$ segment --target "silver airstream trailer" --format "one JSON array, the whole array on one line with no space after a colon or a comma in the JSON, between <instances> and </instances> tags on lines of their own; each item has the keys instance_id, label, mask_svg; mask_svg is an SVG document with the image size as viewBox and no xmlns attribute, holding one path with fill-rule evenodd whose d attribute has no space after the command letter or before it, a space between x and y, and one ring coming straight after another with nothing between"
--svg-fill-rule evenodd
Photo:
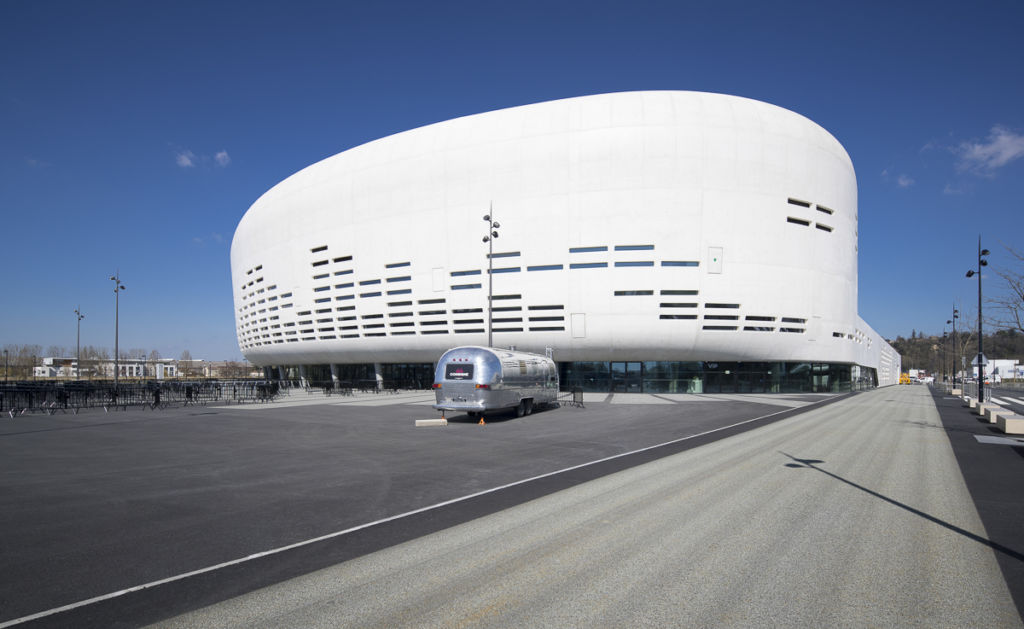
<instances>
[{"instance_id":1,"label":"silver airstream trailer","mask_svg":"<svg viewBox=\"0 0 1024 629\"><path fill-rule=\"evenodd\" d=\"M433 386L436 398L433 408L444 411L466 412L470 417L477 417L486 412L515 408L516 416L522 416L531 413L533 408L556 402L559 387L558 370L554 361L548 356L510 350L472 346L452 348L443 354L436 366Z\"/></svg>"}]
</instances>

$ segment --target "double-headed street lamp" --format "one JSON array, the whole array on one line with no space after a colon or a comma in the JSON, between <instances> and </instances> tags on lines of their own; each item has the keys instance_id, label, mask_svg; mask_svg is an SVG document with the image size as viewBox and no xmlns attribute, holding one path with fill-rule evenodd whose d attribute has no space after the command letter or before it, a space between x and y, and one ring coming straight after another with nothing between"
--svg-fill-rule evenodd
<instances>
[{"instance_id":1,"label":"double-headed street lamp","mask_svg":"<svg viewBox=\"0 0 1024 629\"><path fill-rule=\"evenodd\" d=\"M952 319L945 322L948 324L952 323L952 334L953 350L951 358L953 369L953 388L956 388L956 379L959 345L956 333L956 321L959 317L958 309L954 306L952 313Z\"/></svg>"},{"instance_id":2,"label":"double-headed street lamp","mask_svg":"<svg viewBox=\"0 0 1024 629\"><path fill-rule=\"evenodd\" d=\"M981 248L980 235L978 242L978 263L977 270L969 270L966 274L966 278L972 278L976 273L978 280L978 353L977 357L978 367L978 401L980 405L984 400L984 381L985 375L983 349L983 326L982 303L982 279L981 268L989 263L982 257L990 254L989 250Z\"/></svg>"},{"instance_id":3,"label":"double-headed street lamp","mask_svg":"<svg viewBox=\"0 0 1024 629\"><path fill-rule=\"evenodd\" d=\"M491 213L484 215L483 220L489 222L488 233L483 238L483 242L488 243L489 248L488 253L488 259L489 263L488 272L488 301L487 305L488 315L488 347L493 347L493 242L499 235L498 228L500 228L500 224L492 219L493 209L491 205Z\"/></svg>"},{"instance_id":4,"label":"double-headed street lamp","mask_svg":"<svg viewBox=\"0 0 1024 629\"><path fill-rule=\"evenodd\" d=\"M76 372L77 379L81 379L81 366L80 343L80 322L84 317L80 310L80 306L74 310L77 318L76 349Z\"/></svg>"},{"instance_id":5,"label":"double-headed street lamp","mask_svg":"<svg viewBox=\"0 0 1024 629\"><path fill-rule=\"evenodd\" d=\"M115 395L118 386L119 364L119 348L118 344L119 328L119 292L126 289L119 279L119 271L109 278L115 283L115 369L114 377Z\"/></svg>"}]
</instances>

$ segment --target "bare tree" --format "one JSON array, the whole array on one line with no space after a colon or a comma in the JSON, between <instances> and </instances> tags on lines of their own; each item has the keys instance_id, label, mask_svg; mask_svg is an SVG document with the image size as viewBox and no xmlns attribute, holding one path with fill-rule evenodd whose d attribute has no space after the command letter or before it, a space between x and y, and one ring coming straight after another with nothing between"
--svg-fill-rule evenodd
<instances>
[{"instance_id":1,"label":"bare tree","mask_svg":"<svg viewBox=\"0 0 1024 629\"><path fill-rule=\"evenodd\" d=\"M1002 279L1005 291L1001 296L989 299L989 303L995 306L996 314L992 315L991 323L999 328L1016 330L1024 333L1024 254L1011 247L1003 245L1016 262L1012 268L1000 268L995 270L996 274Z\"/></svg>"}]
</instances>

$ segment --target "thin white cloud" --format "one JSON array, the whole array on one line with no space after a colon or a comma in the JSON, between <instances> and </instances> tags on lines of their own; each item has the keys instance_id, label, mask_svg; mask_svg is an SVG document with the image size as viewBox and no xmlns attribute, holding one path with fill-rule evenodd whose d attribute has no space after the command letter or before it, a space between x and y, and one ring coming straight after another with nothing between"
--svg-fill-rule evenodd
<instances>
[{"instance_id":1,"label":"thin white cloud","mask_svg":"<svg viewBox=\"0 0 1024 629\"><path fill-rule=\"evenodd\" d=\"M194 167L196 158L195 154L191 151L185 150L187 151L179 151L176 156L176 162L179 167L184 168L189 168Z\"/></svg>"},{"instance_id":2,"label":"thin white cloud","mask_svg":"<svg viewBox=\"0 0 1024 629\"><path fill-rule=\"evenodd\" d=\"M994 176L996 170L1019 158L1024 157L1024 136L1017 133L1000 125L996 125L992 128L986 141L967 141L952 149L958 158L957 170L971 172L984 176Z\"/></svg>"},{"instance_id":3,"label":"thin white cloud","mask_svg":"<svg viewBox=\"0 0 1024 629\"><path fill-rule=\"evenodd\" d=\"M225 167L231 163L231 159L226 150L223 150L215 154L214 159L217 165L221 167Z\"/></svg>"},{"instance_id":4,"label":"thin white cloud","mask_svg":"<svg viewBox=\"0 0 1024 629\"><path fill-rule=\"evenodd\" d=\"M914 179L902 173L897 179L897 185L902 188L908 188L915 183Z\"/></svg>"}]
</instances>

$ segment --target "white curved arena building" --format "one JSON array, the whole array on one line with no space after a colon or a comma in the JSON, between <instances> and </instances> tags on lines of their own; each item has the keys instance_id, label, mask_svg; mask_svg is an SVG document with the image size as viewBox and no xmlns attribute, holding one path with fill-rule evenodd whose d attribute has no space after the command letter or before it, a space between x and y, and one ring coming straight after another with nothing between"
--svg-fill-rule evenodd
<instances>
[{"instance_id":1,"label":"white curved arena building","mask_svg":"<svg viewBox=\"0 0 1024 629\"><path fill-rule=\"evenodd\" d=\"M529 105L464 117L396 134L337 154L292 175L259 198L241 219L230 249L238 339L244 356L273 375L323 381L381 379L429 387L433 364L448 347L488 343L488 280L493 280L493 345L543 353L549 347L560 368L563 386L606 391L691 392L726 391L840 391L897 382L901 357L857 315L857 187L852 161L837 140L821 127L792 111L749 99L711 93L654 91L595 95ZM499 223L498 237L485 244L488 213Z\"/></svg>"}]
</instances>

